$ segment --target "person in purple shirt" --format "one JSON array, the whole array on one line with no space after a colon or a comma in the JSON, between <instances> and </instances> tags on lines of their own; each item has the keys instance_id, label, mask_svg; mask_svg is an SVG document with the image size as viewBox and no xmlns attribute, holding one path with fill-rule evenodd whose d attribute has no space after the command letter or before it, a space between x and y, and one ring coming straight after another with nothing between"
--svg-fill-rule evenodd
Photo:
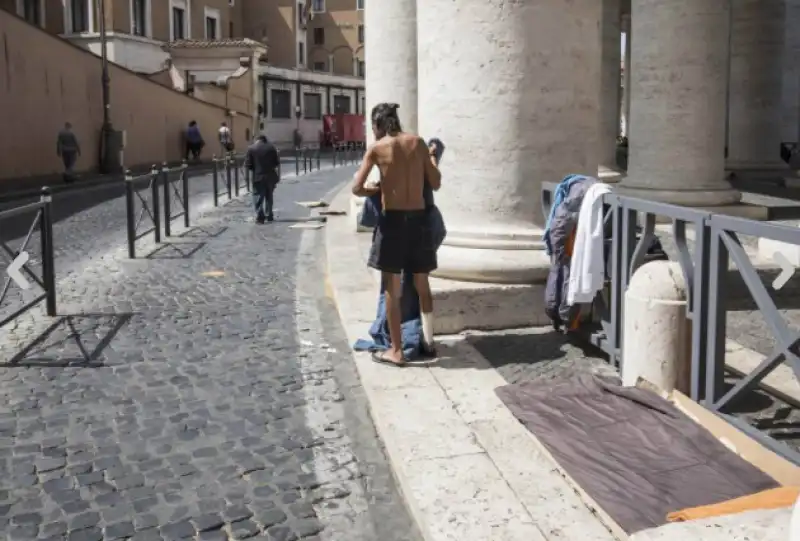
<instances>
[{"instance_id":1,"label":"person in purple shirt","mask_svg":"<svg viewBox=\"0 0 800 541\"><path fill-rule=\"evenodd\" d=\"M191 157L195 160L199 159L199 157L205 144L196 121L192 120L189 124L186 133L186 146L185 157L187 160Z\"/></svg>"}]
</instances>

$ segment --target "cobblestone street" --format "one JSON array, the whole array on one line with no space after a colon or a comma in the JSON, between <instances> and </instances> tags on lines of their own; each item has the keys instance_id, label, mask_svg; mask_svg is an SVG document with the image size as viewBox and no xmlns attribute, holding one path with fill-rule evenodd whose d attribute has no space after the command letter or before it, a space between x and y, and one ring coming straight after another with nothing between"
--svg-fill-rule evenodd
<instances>
[{"instance_id":1,"label":"cobblestone street","mask_svg":"<svg viewBox=\"0 0 800 541\"><path fill-rule=\"evenodd\" d=\"M212 205L209 176L192 180L193 210L203 214L160 246L141 246L142 259L126 260L124 199L111 200L55 224L59 317L48 319L37 309L0 331L0 449L0 528L10 540L98 541L115 539L150 540L281 540L416 541L418 536L397 493L382 447L378 441L338 318L325 292L322 232L308 221L309 211L295 202L320 199L353 174L349 167L284 180L276 192L276 223L255 226L247 195L215 210Z\"/></svg>"}]
</instances>

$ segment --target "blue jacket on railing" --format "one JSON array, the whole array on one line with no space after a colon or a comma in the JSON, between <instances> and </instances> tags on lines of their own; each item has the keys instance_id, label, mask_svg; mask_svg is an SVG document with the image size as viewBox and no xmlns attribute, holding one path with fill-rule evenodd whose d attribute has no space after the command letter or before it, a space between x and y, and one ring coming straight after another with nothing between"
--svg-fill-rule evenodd
<instances>
[{"instance_id":1,"label":"blue jacket on railing","mask_svg":"<svg viewBox=\"0 0 800 541\"><path fill-rule=\"evenodd\" d=\"M543 239L547 255L552 255L552 245L550 232L552 219L555 215L556 211L565 198L573 184L586 179L585 175L572 174L563 178L556 188L553 198L552 204L545 226L545 230L543 235Z\"/></svg>"}]
</instances>

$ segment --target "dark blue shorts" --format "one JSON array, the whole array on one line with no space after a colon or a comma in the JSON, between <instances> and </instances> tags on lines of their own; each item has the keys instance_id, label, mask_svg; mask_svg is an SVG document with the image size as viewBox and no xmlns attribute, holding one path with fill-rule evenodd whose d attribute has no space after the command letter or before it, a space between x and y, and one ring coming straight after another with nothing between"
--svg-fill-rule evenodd
<instances>
[{"instance_id":1,"label":"dark blue shorts","mask_svg":"<svg viewBox=\"0 0 800 541\"><path fill-rule=\"evenodd\" d=\"M437 268L437 260L432 231L427 210L402 211L388 210L382 212L378 219L378 223L373 233L373 239L368 262L368 266L387 273L400 274L404 271L416 274L430 273Z\"/></svg>"}]
</instances>

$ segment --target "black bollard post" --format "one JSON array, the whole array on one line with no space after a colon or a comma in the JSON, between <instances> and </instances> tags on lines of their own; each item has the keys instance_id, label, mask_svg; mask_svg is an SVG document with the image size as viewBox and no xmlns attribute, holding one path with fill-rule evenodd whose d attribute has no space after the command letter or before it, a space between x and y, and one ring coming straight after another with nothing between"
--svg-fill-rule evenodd
<instances>
[{"instance_id":1,"label":"black bollard post","mask_svg":"<svg viewBox=\"0 0 800 541\"><path fill-rule=\"evenodd\" d=\"M170 172L169 168L166 162L162 163L161 176L163 198L164 218L164 229L165 237L171 237L171 202L170 191L171 189Z\"/></svg>"},{"instance_id":2,"label":"black bollard post","mask_svg":"<svg viewBox=\"0 0 800 541\"><path fill-rule=\"evenodd\" d=\"M181 174L182 188L184 219L184 225L186 228L190 227L189 202L190 200L189 193L189 183L188 164L184 159L182 166L183 169Z\"/></svg>"},{"instance_id":3,"label":"black bollard post","mask_svg":"<svg viewBox=\"0 0 800 541\"><path fill-rule=\"evenodd\" d=\"M157 167L154 164L151 169L151 196L152 214L154 230L155 243L161 243L161 235L160 212L158 184L160 175Z\"/></svg>"},{"instance_id":4,"label":"black bollard post","mask_svg":"<svg viewBox=\"0 0 800 541\"><path fill-rule=\"evenodd\" d=\"M126 170L125 175L126 209L127 235L129 259L135 259L135 238L136 234L135 227L135 207L133 179L129 170Z\"/></svg>"},{"instance_id":5,"label":"black bollard post","mask_svg":"<svg viewBox=\"0 0 800 541\"><path fill-rule=\"evenodd\" d=\"M227 192L228 200L232 200L232 193L231 162L230 155L226 154L225 161L226 178L227 188Z\"/></svg>"},{"instance_id":6,"label":"black bollard post","mask_svg":"<svg viewBox=\"0 0 800 541\"><path fill-rule=\"evenodd\" d=\"M239 164L237 156L232 156L234 171L234 178L235 194L237 198L240 193L240 179Z\"/></svg>"},{"instance_id":7,"label":"black bollard post","mask_svg":"<svg viewBox=\"0 0 800 541\"><path fill-rule=\"evenodd\" d=\"M300 158L299 154L300 150L298 146L295 149L295 160L296 172L296 176L299 176L300 172Z\"/></svg>"},{"instance_id":8,"label":"black bollard post","mask_svg":"<svg viewBox=\"0 0 800 541\"><path fill-rule=\"evenodd\" d=\"M52 205L52 198L49 187L44 186L42 190L41 200L44 204L42 210L40 221L40 240L42 264L42 271L43 283L46 295L46 312L49 317L56 317L56 290L53 236Z\"/></svg>"},{"instance_id":9,"label":"black bollard post","mask_svg":"<svg viewBox=\"0 0 800 541\"><path fill-rule=\"evenodd\" d=\"M214 190L213 199L213 203L216 208L219 204L219 191L218 186L219 178L219 170L218 161L215 155L212 158L213 170L212 174L213 192Z\"/></svg>"},{"instance_id":10,"label":"black bollard post","mask_svg":"<svg viewBox=\"0 0 800 541\"><path fill-rule=\"evenodd\" d=\"M317 168L318 172L321 168L321 148L318 148L316 151L316 156Z\"/></svg>"}]
</instances>

